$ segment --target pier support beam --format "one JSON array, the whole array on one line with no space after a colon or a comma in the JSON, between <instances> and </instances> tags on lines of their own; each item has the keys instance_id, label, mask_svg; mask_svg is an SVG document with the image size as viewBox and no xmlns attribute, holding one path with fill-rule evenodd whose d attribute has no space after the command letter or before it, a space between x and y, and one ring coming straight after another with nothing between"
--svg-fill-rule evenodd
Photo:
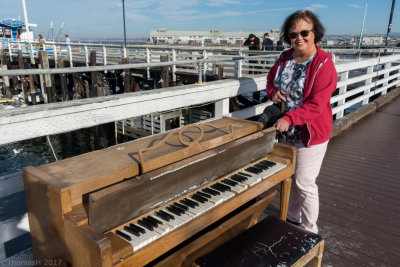
<instances>
[{"instance_id":1,"label":"pier support beam","mask_svg":"<svg viewBox=\"0 0 400 267\"><path fill-rule=\"evenodd\" d=\"M24 98L24 102L27 103L28 103L28 94L27 90L28 84L27 86L26 76L22 75L20 77L22 84L22 89ZM19 69L24 69L24 64L23 60L22 51L20 50L18 50L18 57Z\"/></svg>"},{"instance_id":2,"label":"pier support beam","mask_svg":"<svg viewBox=\"0 0 400 267\"><path fill-rule=\"evenodd\" d=\"M67 101L68 99L68 90L67 85L66 74L65 73L61 73L59 76L60 81L61 95L62 101ZM58 59L58 64L59 68L63 68L65 67L64 60L62 59Z\"/></svg>"},{"instance_id":3,"label":"pier support beam","mask_svg":"<svg viewBox=\"0 0 400 267\"><path fill-rule=\"evenodd\" d=\"M100 76L101 75L97 72L91 72L91 81L92 83L90 97L101 96L103 96L104 95L101 81ZM96 51L90 51L90 65L92 66L96 66Z\"/></svg>"},{"instance_id":4,"label":"pier support beam","mask_svg":"<svg viewBox=\"0 0 400 267\"><path fill-rule=\"evenodd\" d=\"M127 93L132 92L131 82L132 76L132 72L131 74L130 69L124 69L124 92ZM122 59L122 64L129 64L129 58L126 58L126 57Z\"/></svg>"}]
</instances>

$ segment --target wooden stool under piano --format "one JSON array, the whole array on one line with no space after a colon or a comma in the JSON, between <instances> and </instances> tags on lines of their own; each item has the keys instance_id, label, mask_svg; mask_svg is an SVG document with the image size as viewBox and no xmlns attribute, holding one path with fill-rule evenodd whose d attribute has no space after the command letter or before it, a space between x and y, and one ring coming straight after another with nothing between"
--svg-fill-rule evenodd
<instances>
[{"instance_id":1,"label":"wooden stool under piano","mask_svg":"<svg viewBox=\"0 0 400 267\"><path fill-rule=\"evenodd\" d=\"M166 257L186 242L219 228L228 226L232 219L242 232L256 223L258 214L268 205L275 193L263 198L258 197L277 185L281 185L280 219L286 220L286 216L292 175L294 171L296 152L294 147L274 143L275 132L273 128L262 130L263 125L256 122L224 117L210 122L185 126L181 129L136 140L101 150L36 167L26 167L23 172L33 254L35 262L44 264L51 259L63 266L142 266Z\"/></svg>"}]
</instances>

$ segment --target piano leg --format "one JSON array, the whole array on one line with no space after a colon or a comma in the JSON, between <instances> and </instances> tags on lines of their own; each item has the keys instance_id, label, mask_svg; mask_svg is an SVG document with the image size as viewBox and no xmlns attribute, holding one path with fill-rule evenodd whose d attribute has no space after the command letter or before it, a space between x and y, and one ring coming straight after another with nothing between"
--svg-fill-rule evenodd
<instances>
[{"instance_id":1,"label":"piano leg","mask_svg":"<svg viewBox=\"0 0 400 267\"><path fill-rule=\"evenodd\" d=\"M291 186L292 180L290 177L281 182L281 186L280 203L280 219L284 221L286 221L288 209L289 199Z\"/></svg>"}]
</instances>

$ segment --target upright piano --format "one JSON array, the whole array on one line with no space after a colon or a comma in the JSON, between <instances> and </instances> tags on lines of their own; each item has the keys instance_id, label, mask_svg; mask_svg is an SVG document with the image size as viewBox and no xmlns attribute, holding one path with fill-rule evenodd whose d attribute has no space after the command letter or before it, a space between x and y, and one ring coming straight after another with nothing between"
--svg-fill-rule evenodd
<instances>
[{"instance_id":1,"label":"upright piano","mask_svg":"<svg viewBox=\"0 0 400 267\"><path fill-rule=\"evenodd\" d=\"M271 200L271 195L263 196L277 185L281 184L280 205L280 217L285 220L292 176L294 170L296 150L292 147L275 143L275 129L264 129L261 123L225 117L209 122L187 125L181 129L136 140L93 152L36 167L26 167L23 172L33 254L36 263L43 265L78 266L111 266L178 265L173 258L189 257L179 255L183 248L193 246L192 251L204 251L212 248L211 244L244 230L257 222L257 217Z\"/></svg>"}]
</instances>

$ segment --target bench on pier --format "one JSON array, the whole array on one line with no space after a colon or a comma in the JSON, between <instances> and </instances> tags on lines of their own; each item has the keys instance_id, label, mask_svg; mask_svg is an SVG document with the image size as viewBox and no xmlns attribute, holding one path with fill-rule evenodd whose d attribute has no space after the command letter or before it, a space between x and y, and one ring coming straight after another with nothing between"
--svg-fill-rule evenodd
<instances>
[{"instance_id":1,"label":"bench on pier","mask_svg":"<svg viewBox=\"0 0 400 267\"><path fill-rule=\"evenodd\" d=\"M312 260L312 267L321 266L322 254L324 247L324 241L321 236L304 230L289 223L281 220L275 217L268 217L263 220L210 253L196 260L194 266L208 267L213 266L228 266L303 266Z\"/></svg>"}]
</instances>

